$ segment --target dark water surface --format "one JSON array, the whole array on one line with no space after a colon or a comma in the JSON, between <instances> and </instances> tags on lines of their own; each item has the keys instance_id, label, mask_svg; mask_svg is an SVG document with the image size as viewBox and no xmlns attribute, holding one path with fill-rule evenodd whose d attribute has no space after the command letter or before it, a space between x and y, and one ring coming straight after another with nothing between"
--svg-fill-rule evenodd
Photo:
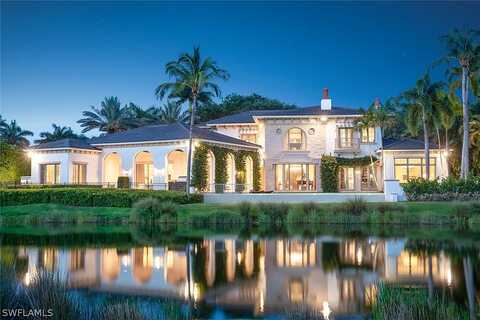
<instances>
[{"instance_id":1,"label":"dark water surface","mask_svg":"<svg viewBox=\"0 0 480 320\"><path fill-rule=\"evenodd\" d=\"M255 231L249 230L236 231L168 230L137 229L129 227L74 227L51 226L34 228L0 228L1 262L15 262L17 281L25 286L30 285L33 275L41 269L59 272L70 287L93 294L111 294L144 298L170 298L193 301L199 318L268 317L278 318L289 306L301 303L316 308L331 319L363 315L367 315L375 300L378 281L433 290L474 313L480 298L480 235L474 231L432 228L375 228L324 226L316 230L307 229Z\"/></svg>"}]
</instances>

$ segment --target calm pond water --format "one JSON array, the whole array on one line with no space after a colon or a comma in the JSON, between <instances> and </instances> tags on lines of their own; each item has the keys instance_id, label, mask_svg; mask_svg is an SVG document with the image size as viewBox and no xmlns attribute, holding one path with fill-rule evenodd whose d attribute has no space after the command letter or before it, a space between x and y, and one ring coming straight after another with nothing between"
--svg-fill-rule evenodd
<instances>
[{"instance_id":1,"label":"calm pond water","mask_svg":"<svg viewBox=\"0 0 480 320\"><path fill-rule=\"evenodd\" d=\"M346 229L338 226L326 227L319 231L302 230L298 232L278 231L263 232L245 231L238 233L217 231L205 236L196 236L188 232L156 230L142 231L119 228L115 230L88 228L84 230L55 228L56 234L45 235L45 230L31 230L27 232L21 228L0 229L2 262L15 260L17 281L28 287L34 274L41 269L59 272L70 287L94 294L113 294L144 297L171 297L176 299L193 301L199 318L278 317L291 305L301 303L317 308L332 319L363 315L367 315L375 298L378 281L416 287L430 288L460 304L473 313L480 298L479 264L480 234L466 230L432 229L387 229L365 230L359 227Z\"/></svg>"}]
</instances>

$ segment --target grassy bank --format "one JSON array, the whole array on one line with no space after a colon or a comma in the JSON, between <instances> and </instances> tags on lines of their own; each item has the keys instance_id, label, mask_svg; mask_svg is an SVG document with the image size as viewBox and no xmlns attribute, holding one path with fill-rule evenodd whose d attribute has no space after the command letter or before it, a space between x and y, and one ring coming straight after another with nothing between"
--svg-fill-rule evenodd
<instances>
[{"instance_id":1,"label":"grassy bank","mask_svg":"<svg viewBox=\"0 0 480 320\"><path fill-rule=\"evenodd\" d=\"M90 207L75 207L57 204L35 204L0 207L0 225L35 225L56 223L71 224L132 224L148 222L165 225L172 224L189 225L198 227L216 225L251 225L255 226L270 225L337 224L364 224L439 225L480 227L480 204L476 202L416 202L394 203L367 203L360 201L351 201L346 203L336 204L316 204L312 203L298 204L248 204L244 203L237 205L193 204L178 205L168 202L164 203L148 202L134 208Z\"/></svg>"}]
</instances>

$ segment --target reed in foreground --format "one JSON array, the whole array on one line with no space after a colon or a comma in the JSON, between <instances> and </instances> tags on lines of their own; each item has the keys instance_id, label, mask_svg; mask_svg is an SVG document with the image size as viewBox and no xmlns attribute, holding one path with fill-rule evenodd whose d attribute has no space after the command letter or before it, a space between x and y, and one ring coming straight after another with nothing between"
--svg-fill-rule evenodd
<instances>
[{"instance_id":1,"label":"reed in foreground","mask_svg":"<svg viewBox=\"0 0 480 320\"><path fill-rule=\"evenodd\" d=\"M429 297L425 289L411 288L403 288L391 285L379 284L377 299L373 307L372 314L372 319L377 320L441 320L468 319L468 315L466 311L454 303L442 298L435 294Z\"/></svg>"}]
</instances>

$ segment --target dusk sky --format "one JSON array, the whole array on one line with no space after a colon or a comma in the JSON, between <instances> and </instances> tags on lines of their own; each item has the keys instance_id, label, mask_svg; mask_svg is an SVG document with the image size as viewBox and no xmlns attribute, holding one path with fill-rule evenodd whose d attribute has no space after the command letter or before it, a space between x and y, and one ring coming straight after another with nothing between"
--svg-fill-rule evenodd
<instances>
[{"instance_id":1,"label":"dusk sky","mask_svg":"<svg viewBox=\"0 0 480 320\"><path fill-rule=\"evenodd\" d=\"M200 46L203 54L212 57L231 74L231 80L220 84L224 95L256 93L300 106L319 105L323 87L329 87L334 106L366 107L378 96L383 100L412 86L429 65L445 52L439 37L454 28L480 27L480 2L457 3L350 3L346 2L272 3L247 2L243 3L182 3L138 2L131 3L87 2L2 2L1 8L1 115L8 120L16 119L22 127L38 133L50 129L52 123L70 126L79 132L80 128L76 122L90 105L98 106L104 96L118 96L123 103L133 102L148 107L158 103L154 96L154 87L167 80L163 66L184 51L192 51L193 46ZM439 70L433 75L439 79L444 74Z\"/></svg>"}]
</instances>

